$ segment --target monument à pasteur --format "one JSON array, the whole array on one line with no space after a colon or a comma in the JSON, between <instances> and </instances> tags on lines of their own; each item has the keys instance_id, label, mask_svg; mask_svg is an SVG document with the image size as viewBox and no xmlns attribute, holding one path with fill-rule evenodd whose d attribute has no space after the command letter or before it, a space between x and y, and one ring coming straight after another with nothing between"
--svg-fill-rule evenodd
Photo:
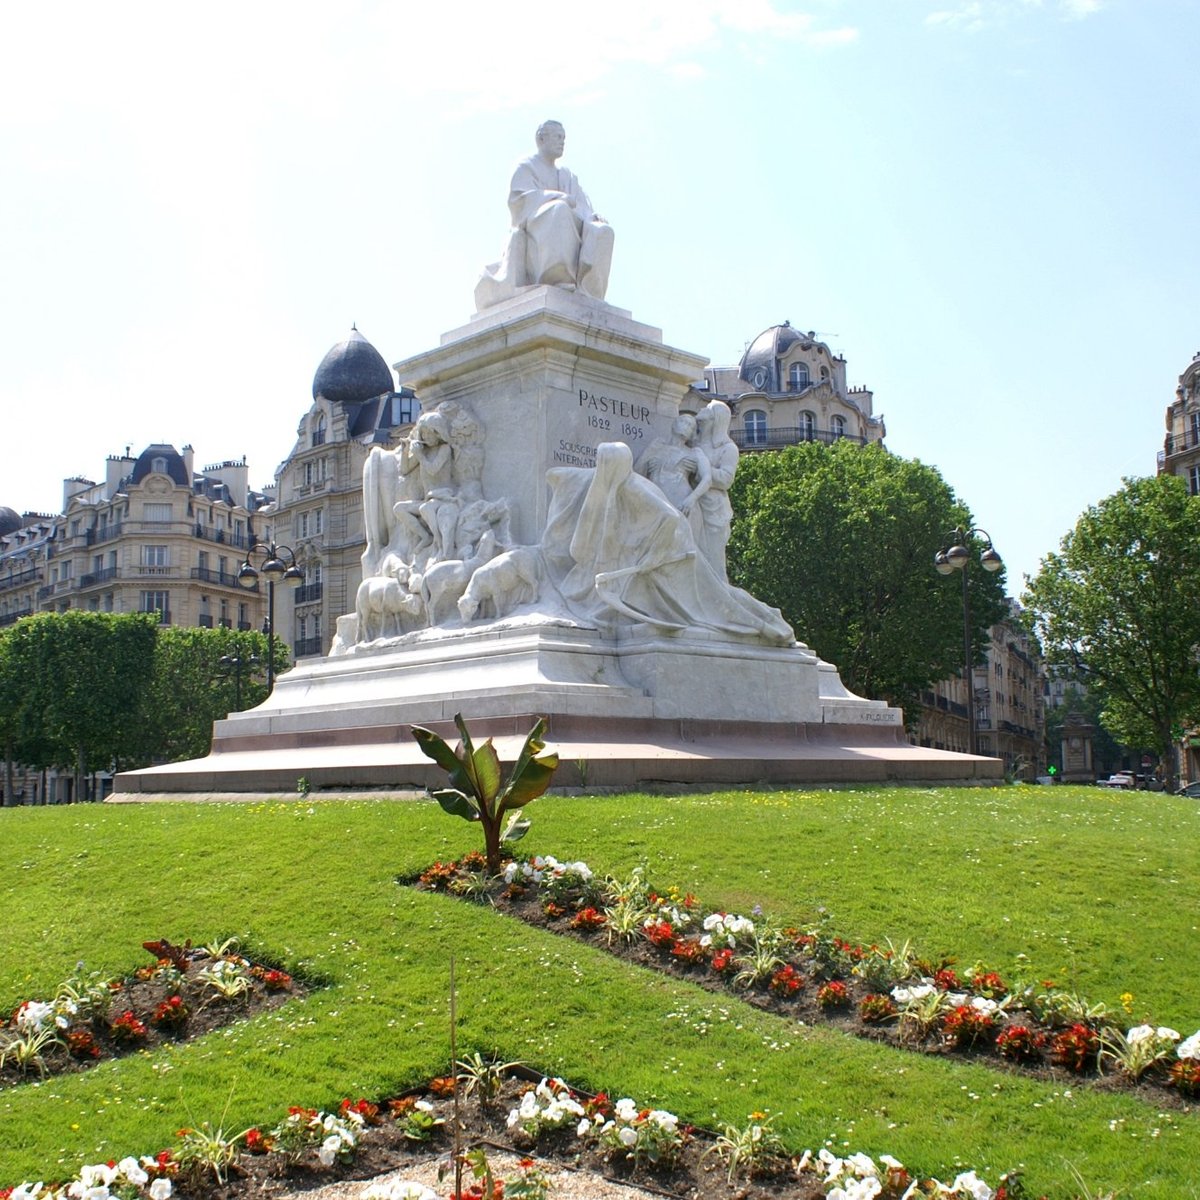
<instances>
[{"instance_id":1,"label":"monument \u00e0 pasteur","mask_svg":"<svg viewBox=\"0 0 1200 1200\"><path fill-rule=\"evenodd\" d=\"M707 360L663 343L661 332L605 300L615 236L571 172L557 165L566 144L562 125L548 121L537 131L537 154L517 165L507 198L511 224L501 258L483 270L475 291L477 312L433 349L394 365L396 374L421 399L421 415L397 448L373 448L363 474L365 545L355 611L340 617L330 655L282 674L265 703L216 723L211 753L202 759L122 774L116 793L291 791L302 776L312 788L425 787L439 772L409 736L415 722L453 737L452 716L461 711L475 735L494 735L501 756L514 756L536 716L548 718L547 740L561 754L557 785L708 784L911 780L957 782L997 778L999 761L909 746L898 709L848 693L835 669L806 647L778 612L729 582L724 561L732 513L727 493L738 464L726 406L689 391Z\"/></svg>"}]
</instances>

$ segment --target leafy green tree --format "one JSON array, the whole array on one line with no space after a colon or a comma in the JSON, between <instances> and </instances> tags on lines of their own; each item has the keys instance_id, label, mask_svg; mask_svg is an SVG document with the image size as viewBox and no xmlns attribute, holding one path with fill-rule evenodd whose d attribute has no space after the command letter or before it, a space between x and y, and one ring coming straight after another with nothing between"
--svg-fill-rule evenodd
<instances>
[{"instance_id":1,"label":"leafy green tree","mask_svg":"<svg viewBox=\"0 0 1200 1200\"><path fill-rule=\"evenodd\" d=\"M934 682L962 671L963 643L962 593L958 575L943 578L934 570L933 558L952 529L972 526L971 516L936 470L917 461L896 457L880 447L841 442L828 447L810 442L777 452L743 456L731 494L735 514L728 554L731 580L782 611L802 641L839 668L843 680L852 691L903 706L910 724L915 723L919 694ZM981 662L988 628L1005 613L1003 573L986 574L974 553L969 564L972 640Z\"/></svg>"},{"instance_id":2,"label":"leafy green tree","mask_svg":"<svg viewBox=\"0 0 1200 1200\"><path fill-rule=\"evenodd\" d=\"M52 614L39 614L19 621L7 632L5 652L8 672L14 672L22 692L15 735L21 760L36 768L74 769L76 797L83 798L86 773L108 768L129 754L136 737L140 699L150 680L156 625L154 616L146 614L111 614L70 611Z\"/></svg>"},{"instance_id":3,"label":"leafy green tree","mask_svg":"<svg viewBox=\"0 0 1200 1200\"><path fill-rule=\"evenodd\" d=\"M1154 747L1174 780L1173 740L1178 731L1200 719L1200 603L1200 497L1190 496L1182 478L1165 475L1125 481L1120 490L1086 511L1062 541L1059 552L1047 555L1024 596L1050 663L1081 671L1089 689L1099 691L1104 702L1100 720L1125 745Z\"/></svg>"},{"instance_id":4,"label":"leafy green tree","mask_svg":"<svg viewBox=\"0 0 1200 1200\"><path fill-rule=\"evenodd\" d=\"M252 708L266 698L267 637L261 633L228 629L166 626L159 628L155 645L152 675L140 704L139 736L129 766L143 766L153 762L170 762L205 756L210 748L213 722L238 709ZM286 669L288 658L287 644L275 638L276 672Z\"/></svg>"}]
</instances>

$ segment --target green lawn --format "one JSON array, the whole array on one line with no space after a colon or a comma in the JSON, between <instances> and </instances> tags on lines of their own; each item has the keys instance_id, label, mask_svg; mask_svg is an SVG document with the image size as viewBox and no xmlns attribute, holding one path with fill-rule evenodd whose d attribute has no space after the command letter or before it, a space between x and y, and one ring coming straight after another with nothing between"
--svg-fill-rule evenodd
<instances>
[{"instance_id":1,"label":"green lawn","mask_svg":"<svg viewBox=\"0 0 1200 1200\"><path fill-rule=\"evenodd\" d=\"M1045 1084L952 1061L929 1060L816 1029L805 1029L460 902L399 887L393 878L477 846L477 831L428 803L320 801L261 804L115 806L1 811L0 1009L51 990L77 963L119 974L147 961L142 940L239 937L249 949L331 985L275 1013L188 1044L104 1065L88 1073L0 1092L0 1184L69 1174L80 1162L160 1149L182 1124L225 1117L227 1128L276 1122L288 1104L333 1105L344 1095L382 1096L447 1068L447 958L457 955L461 1046L523 1059L580 1084L659 1103L696 1122L743 1121L751 1109L769 1108L789 1145L893 1153L912 1168L949 1178L962 1163L990 1178L1023 1163L1031 1186L1057 1197L1077 1194L1073 1168L1093 1191L1172 1199L1199 1195L1200 1113L1156 1108L1131 1096ZM1083 788L978 789L737 792L685 796L545 797L527 810L535 824L522 849L587 860L598 872L624 873L644 860L655 882L693 889L705 903L746 911L756 903L788 922L805 922L822 905L852 940L912 939L920 951L1061 980L1112 1004L1131 991L1136 1020L1148 1015L1189 1035L1200 1026L1200 814L1194 801Z\"/></svg>"}]
</instances>

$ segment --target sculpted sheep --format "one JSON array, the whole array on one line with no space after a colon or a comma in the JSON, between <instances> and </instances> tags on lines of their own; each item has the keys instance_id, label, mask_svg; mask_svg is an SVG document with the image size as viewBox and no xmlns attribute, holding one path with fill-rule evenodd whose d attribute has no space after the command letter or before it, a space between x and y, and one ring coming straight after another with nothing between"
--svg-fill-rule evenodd
<instances>
[{"instance_id":1,"label":"sculpted sheep","mask_svg":"<svg viewBox=\"0 0 1200 1200\"><path fill-rule=\"evenodd\" d=\"M356 596L356 613L358 621L358 641L365 642L387 637L398 637L409 629L418 627L422 622L424 607L421 597L409 592L398 578L391 576L374 576L362 581Z\"/></svg>"},{"instance_id":2,"label":"sculpted sheep","mask_svg":"<svg viewBox=\"0 0 1200 1200\"><path fill-rule=\"evenodd\" d=\"M488 528L479 539L475 554L469 558L445 560L428 567L421 578L420 589L424 598L429 626L438 626L452 611L452 607L464 593L473 574L492 558L496 549L496 534Z\"/></svg>"},{"instance_id":3,"label":"sculpted sheep","mask_svg":"<svg viewBox=\"0 0 1200 1200\"><path fill-rule=\"evenodd\" d=\"M541 570L538 547L516 547L502 553L476 569L458 603L458 610L464 622L472 621L481 609L491 609L491 615L498 619L507 615L520 605L534 601L538 595Z\"/></svg>"}]
</instances>

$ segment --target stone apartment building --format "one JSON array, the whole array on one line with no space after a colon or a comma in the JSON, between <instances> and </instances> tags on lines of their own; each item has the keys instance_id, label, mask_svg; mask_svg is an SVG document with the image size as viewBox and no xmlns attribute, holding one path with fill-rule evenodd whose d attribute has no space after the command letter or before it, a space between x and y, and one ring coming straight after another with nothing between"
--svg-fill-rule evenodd
<instances>
[{"instance_id":1,"label":"stone apartment building","mask_svg":"<svg viewBox=\"0 0 1200 1200\"><path fill-rule=\"evenodd\" d=\"M79 609L108 612L157 612L163 624L257 628L262 622L262 597L237 586L237 570L254 534L253 522L271 498L250 490L246 460L222 462L196 471L193 448L154 443L135 458L128 453L108 457L101 481L78 477L64 481L63 512L56 516L26 515L17 528L0 537L0 626L29 613Z\"/></svg>"},{"instance_id":2,"label":"stone apartment building","mask_svg":"<svg viewBox=\"0 0 1200 1200\"><path fill-rule=\"evenodd\" d=\"M881 443L886 432L882 417L873 414L873 393L867 388L847 385L845 358L832 352L813 332L803 333L786 322L761 332L749 345L738 365L707 368L699 390L728 402L735 415L729 433L741 450L753 451L779 448L805 441L831 442L848 437L860 444Z\"/></svg>"},{"instance_id":3,"label":"stone apartment building","mask_svg":"<svg viewBox=\"0 0 1200 1200\"><path fill-rule=\"evenodd\" d=\"M1009 774L1030 781L1045 771L1045 689L1043 664L1036 640L1019 624L1020 607L1010 599L1010 615L990 628L985 662L972 670L972 691L976 715L977 753L1002 759ZM968 752L968 716L962 675L941 681L924 694L914 741L923 746L962 752Z\"/></svg>"},{"instance_id":4,"label":"stone apartment building","mask_svg":"<svg viewBox=\"0 0 1200 1200\"><path fill-rule=\"evenodd\" d=\"M1186 479L1191 495L1200 494L1200 353L1199 351L1179 378L1174 401L1167 406L1165 419L1166 429L1163 449L1157 455L1158 474L1170 473Z\"/></svg>"},{"instance_id":5,"label":"stone apartment building","mask_svg":"<svg viewBox=\"0 0 1200 1200\"><path fill-rule=\"evenodd\" d=\"M362 579L361 558L365 543L362 491L363 466L373 446L393 447L420 411L411 389L394 389L392 372L381 355L355 327L348 337L331 348L317 367L312 386L312 404L299 422L295 446L276 471L277 505L272 512L275 536L294 557L305 577L298 589L282 588L276 594L276 628L291 643L294 659L328 654L339 616L354 611L357 591Z\"/></svg>"}]
</instances>

